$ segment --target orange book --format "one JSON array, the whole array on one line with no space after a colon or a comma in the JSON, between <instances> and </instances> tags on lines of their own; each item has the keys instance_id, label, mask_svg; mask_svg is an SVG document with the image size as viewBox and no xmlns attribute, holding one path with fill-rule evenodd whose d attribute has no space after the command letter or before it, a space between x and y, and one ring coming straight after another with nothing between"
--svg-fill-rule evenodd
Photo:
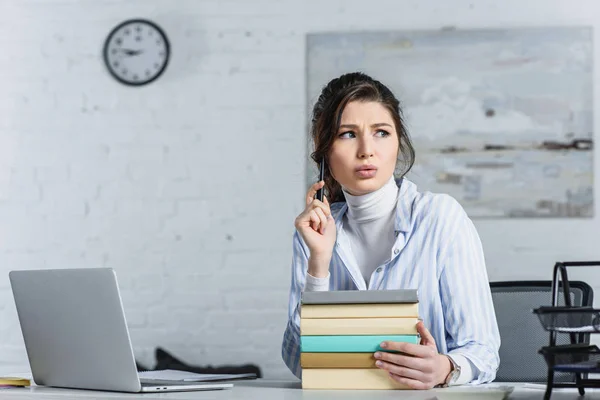
<instances>
[{"instance_id":1,"label":"orange book","mask_svg":"<svg viewBox=\"0 0 600 400\"><path fill-rule=\"evenodd\" d=\"M376 368L375 365L376 360L373 355L375 353L311 353L303 352L301 354L301 358L300 362L303 369L308 368L327 368L331 369L346 368Z\"/></svg>"}]
</instances>

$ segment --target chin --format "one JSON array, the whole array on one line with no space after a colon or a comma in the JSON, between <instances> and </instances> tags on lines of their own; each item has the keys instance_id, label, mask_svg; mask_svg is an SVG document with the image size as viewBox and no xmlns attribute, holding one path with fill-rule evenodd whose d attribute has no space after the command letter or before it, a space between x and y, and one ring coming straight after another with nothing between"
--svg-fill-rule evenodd
<instances>
[{"instance_id":1,"label":"chin","mask_svg":"<svg viewBox=\"0 0 600 400\"><path fill-rule=\"evenodd\" d=\"M349 190L357 195L362 195L367 194L373 192L377 190L383 186L385 182L379 182L374 179L367 179L365 180L361 180L353 182L353 185L348 187Z\"/></svg>"}]
</instances>

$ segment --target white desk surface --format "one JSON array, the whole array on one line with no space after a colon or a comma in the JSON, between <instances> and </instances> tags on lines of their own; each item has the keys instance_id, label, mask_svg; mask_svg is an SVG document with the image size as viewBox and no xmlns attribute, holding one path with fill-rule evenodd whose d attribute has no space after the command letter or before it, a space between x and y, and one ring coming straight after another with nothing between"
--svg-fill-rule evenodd
<instances>
[{"instance_id":1,"label":"white desk surface","mask_svg":"<svg viewBox=\"0 0 600 400\"><path fill-rule=\"evenodd\" d=\"M101 399L134 399L138 398L151 399L182 399L221 399L225 400L232 399L288 400L305 399L311 400L334 399L391 399L414 400L465 400L538 399L543 399L544 390L539 388L527 388L520 384L512 384L496 383L474 387L458 387L420 391L392 390L388 391L330 390L302 390L299 382L266 380L260 379L252 381L239 381L235 383L233 388L224 390L186 392L134 394L51 388L36 386L30 388L0 389L0 399L28 400L33 399L56 399L79 398L88 400ZM554 389L551 399L556 400L576 399L579 393L574 389ZM583 400L591 400L600 399L600 390L586 389L586 394ZM502 391L493 389L503 385L515 387L508 397L504 396Z\"/></svg>"}]
</instances>

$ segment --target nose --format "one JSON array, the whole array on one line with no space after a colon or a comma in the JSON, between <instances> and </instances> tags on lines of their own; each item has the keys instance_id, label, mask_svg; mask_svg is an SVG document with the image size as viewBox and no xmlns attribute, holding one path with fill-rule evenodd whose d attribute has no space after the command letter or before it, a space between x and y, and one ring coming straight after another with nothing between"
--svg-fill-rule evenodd
<instances>
[{"instance_id":1,"label":"nose","mask_svg":"<svg viewBox=\"0 0 600 400\"><path fill-rule=\"evenodd\" d=\"M370 135L361 135L361 139L360 137L359 142L358 155L359 159L367 159L373 156L373 145L371 141Z\"/></svg>"}]
</instances>

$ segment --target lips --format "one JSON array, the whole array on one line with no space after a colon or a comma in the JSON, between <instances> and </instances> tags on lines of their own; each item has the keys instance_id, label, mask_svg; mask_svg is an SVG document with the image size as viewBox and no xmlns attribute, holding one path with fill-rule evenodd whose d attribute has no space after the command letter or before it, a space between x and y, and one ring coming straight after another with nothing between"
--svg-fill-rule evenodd
<instances>
[{"instance_id":1,"label":"lips","mask_svg":"<svg viewBox=\"0 0 600 400\"><path fill-rule=\"evenodd\" d=\"M357 168L356 168L355 172L358 177L363 178L371 178L375 176L377 172L377 167L376 167L372 165L364 165Z\"/></svg>"},{"instance_id":2,"label":"lips","mask_svg":"<svg viewBox=\"0 0 600 400\"><path fill-rule=\"evenodd\" d=\"M376 171L377 169L377 167L373 165L364 165L357 168L356 169L357 172L364 171Z\"/></svg>"}]
</instances>

